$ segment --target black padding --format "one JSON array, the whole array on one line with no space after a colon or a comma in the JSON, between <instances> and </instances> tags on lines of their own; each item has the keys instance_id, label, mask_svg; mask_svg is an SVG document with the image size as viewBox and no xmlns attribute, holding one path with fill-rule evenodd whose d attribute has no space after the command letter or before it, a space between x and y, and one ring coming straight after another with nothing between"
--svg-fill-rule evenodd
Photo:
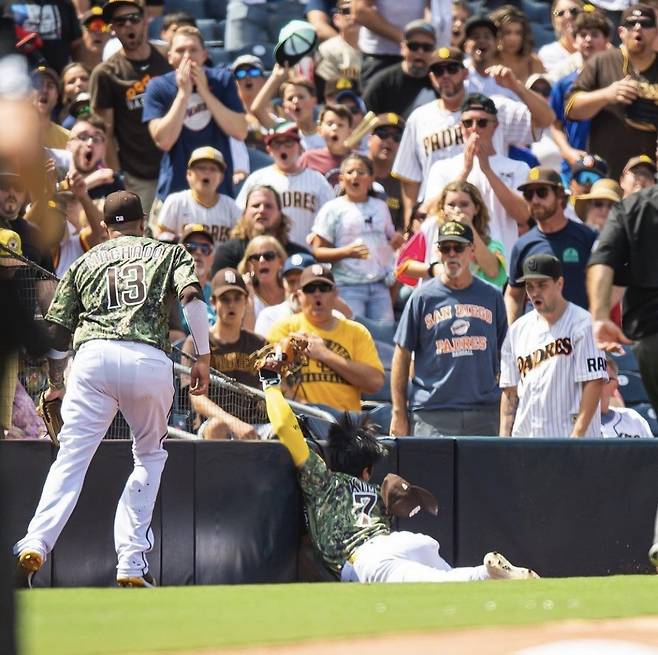
<instances>
[{"instance_id":1,"label":"black padding","mask_svg":"<svg viewBox=\"0 0 658 655\"><path fill-rule=\"evenodd\" d=\"M11 544L6 530L5 513L4 509L7 505L8 488L5 486L4 471L0 468L0 618L0 653L8 655L15 655L15 622L14 599L14 579L15 563L11 555Z\"/></svg>"},{"instance_id":2,"label":"black padding","mask_svg":"<svg viewBox=\"0 0 658 655\"><path fill-rule=\"evenodd\" d=\"M457 565L478 564L487 551L498 550L515 563L535 568L540 575L554 577L648 572L647 552L650 547L658 492L658 443L648 440L594 440L494 439L464 438L457 440L456 463L456 501Z\"/></svg>"},{"instance_id":3,"label":"black padding","mask_svg":"<svg viewBox=\"0 0 658 655\"><path fill-rule=\"evenodd\" d=\"M54 550L53 559L53 586L113 586L116 581L116 555L114 545L114 520L117 504L127 480L133 469L131 441L115 440L101 443L90 464L78 503ZM160 572L160 542L156 535L154 550L147 556L151 573L158 579ZM159 534L159 509L156 504L152 525Z\"/></svg>"},{"instance_id":4,"label":"black padding","mask_svg":"<svg viewBox=\"0 0 658 655\"><path fill-rule=\"evenodd\" d=\"M439 510L438 517L422 511L410 519L398 519L398 529L422 533L435 538L440 544L440 554L445 560L454 565L455 551L453 540L454 530L453 514L454 510L454 440L441 438L409 438L397 438L398 460L398 473L409 482L426 488L434 494L438 501Z\"/></svg>"},{"instance_id":5,"label":"black padding","mask_svg":"<svg viewBox=\"0 0 658 655\"><path fill-rule=\"evenodd\" d=\"M169 455L163 474L159 498L161 510L161 532L158 541L161 545L161 575L159 582L163 585L169 586L194 584L194 525L195 511L194 507L195 485L195 442L168 440L165 445Z\"/></svg>"},{"instance_id":6,"label":"black padding","mask_svg":"<svg viewBox=\"0 0 658 655\"><path fill-rule=\"evenodd\" d=\"M41 495L41 491L53 457L53 449L49 441L0 441L0 478L4 480L5 488L10 491L4 497L7 502L3 509L2 517L6 537L12 545L25 536L28 524L34 513ZM52 563L49 558L46 563L33 579L33 587L51 587Z\"/></svg>"},{"instance_id":7,"label":"black padding","mask_svg":"<svg viewBox=\"0 0 658 655\"><path fill-rule=\"evenodd\" d=\"M290 455L283 445L275 442L201 442L196 444L195 514L196 520L196 584L277 582L295 581L297 575L297 560L302 518L301 497Z\"/></svg>"}]
</instances>

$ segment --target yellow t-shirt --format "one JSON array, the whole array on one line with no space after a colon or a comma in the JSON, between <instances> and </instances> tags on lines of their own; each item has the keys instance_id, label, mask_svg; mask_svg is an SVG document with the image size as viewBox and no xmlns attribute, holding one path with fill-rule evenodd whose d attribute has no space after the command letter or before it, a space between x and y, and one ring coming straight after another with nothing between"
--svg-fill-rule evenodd
<instances>
[{"instance_id":1,"label":"yellow t-shirt","mask_svg":"<svg viewBox=\"0 0 658 655\"><path fill-rule=\"evenodd\" d=\"M309 323L301 312L276 322L267 336L269 342L276 342L292 333L303 332L320 336L328 348L346 359L370 365L383 373L384 369L379 357L372 337L366 328L360 324L346 319L337 319L336 327L331 330L322 330ZM360 411L361 394L359 390L326 365L314 359L309 359L309 363L302 368L300 381L295 398L302 399L315 404L324 404L343 411Z\"/></svg>"},{"instance_id":2,"label":"yellow t-shirt","mask_svg":"<svg viewBox=\"0 0 658 655\"><path fill-rule=\"evenodd\" d=\"M61 149L65 149L70 137L70 131L51 121L44 133L44 146L48 148Z\"/></svg>"}]
</instances>

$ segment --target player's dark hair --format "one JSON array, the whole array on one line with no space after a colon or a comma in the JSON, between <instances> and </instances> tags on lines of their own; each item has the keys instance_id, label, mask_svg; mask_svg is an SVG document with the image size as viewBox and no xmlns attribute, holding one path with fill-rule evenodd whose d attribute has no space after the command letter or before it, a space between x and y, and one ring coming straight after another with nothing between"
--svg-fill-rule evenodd
<instances>
[{"instance_id":1,"label":"player's dark hair","mask_svg":"<svg viewBox=\"0 0 658 655\"><path fill-rule=\"evenodd\" d=\"M345 157L341 163L340 169L340 173L344 174L347 170L350 161L358 161L362 163L371 177L374 176L374 164L370 158L358 152L352 152ZM378 195L371 184L368 190L368 196L376 197ZM342 183L340 189L337 195L342 197L346 193Z\"/></svg>"},{"instance_id":2,"label":"player's dark hair","mask_svg":"<svg viewBox=\"0 0 658 655\"><path fill-rule=\"evenodd\" d=\"M333 113L347 122L350 127L353 127L353 115L347 106L340 104L326 104L320 114L318 123L322 123L327 113Z\"/></svg>"},{"instance_id":3,"label":"player's dark hair","mask_svg":"<svg viewBox=\"0 0 658 655\"><path fill-rule=\"evenodd\" d=\"M598 30L607 38L609 38L613 28L611 23L607 16L601 10L594 10L592 11L584 11L578 14L573 23L573 27L574 35L576 35L582 30Z\"/></svg>"},{"instance_id":4,"label":"player's dark hair","mask_svg":"<svg viewBox=\"0 0 658 655\"><path fill-rule=\"evenodd\" d=\"M360 478L364 468L371 473L374 465L387 454L388 448L377 438L377 427L370 417L364 414L354 418L350 413L345 412L337 423L331 425L327 437L328 445L327 450L329 461L329 468L333 471L347 474Z\"/></svg>"},{"instance_id":5,"label":"player's dark hair","mask_svg":"<svg viewBox=\"0 0 658 655\"><path fill-rule=\"evenodd\" d=\"M92 113L93 114L85 114L81 116L76 119L74 125L82 122L87 123L91 125L95 128L101 131L105 134L107 133L107 124L104 119L100 116Z\"/></svg>"},{"instance_id":6,"label":"player's dark hair","mask_svg":"<svg viewBox=\"0 0 658 655\"><path fill-rule=\"evenodd\" d=\"M284 246L289 242L290 220L282 210L283 208L281 198L278 192L271 185L260 185L251 189L247 195L245 202L245 209L230 233L230 237L249 240L254 236L252 229L245 217L246 212L251 196L258 192L265 192L271 195L281 216L280 226L271 233Z\"/></svg>"},{"instance_id":7,"label":"player's dark hair","mask_svg":"<svg viewBox=\"0 0 658 655\"><path fill-rule=\"evenodd\" d=\"M174 12L164 15L162 23L162 30L166 31L174 25L178 27L185 25L197 27L196 18L187 12L181 11Z\"/></svg>"}]
</instances>

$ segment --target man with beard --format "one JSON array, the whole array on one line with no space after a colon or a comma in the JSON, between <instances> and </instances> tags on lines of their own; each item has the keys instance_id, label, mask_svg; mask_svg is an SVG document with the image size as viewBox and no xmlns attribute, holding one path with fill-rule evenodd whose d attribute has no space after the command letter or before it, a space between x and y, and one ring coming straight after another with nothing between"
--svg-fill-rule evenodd
<instances>
[{"instance_id":1,"label":"man with beard","mask_svg":"<svg viewBox=\"0 0 658 655\"><path fill-rule=\"evenodd\" d=\"M373 163L375 181L382 186L386 194L386 201L396 230L402 231L404 227L402 208L402 194L400 181L391 174L395 158L398 151L405 125L404 119L396 114L392 113L386 113L378 116L376 121L371 129L371 134L368 141L368 155Z\"/></svg>"},{"instance_id":2,"label":"man with beard","mask_svg":"<svg viewBox=\"0 0 658 655\"><path fill-rule=\"evenodd\" d=\"M143 101L146 88L152 79L171 70L165 56L147 41L143 6L139 0L112 0L104 5L103 15L120 41L123 48L93 70L90 85L93 110L102 117L107 126L107 141L108 163L114 170L123 170L126 187L139 196L144 209L148 214L154 199L160 162L162 156L149 134L148 127L142 123Z\"/></svg>"},{"instance_id":3,"label":"man with beard","mask_svg":"<svg viewBox=\"0 0 658 655\"><path fill-rule=\"evenodd\" d=\"M574 84L565 107L565 116L572 120L591 120L588 148L588 152L595 152L609 163L612 178L619 178L626 163L630 158L642 153L654 155L656 147L656 133L658 118L655 101L658 94L658 57L652 46L658 34L654 9L648 5L636 4L623 11L619 34L623 44L618 48L610 48L588 60Z\"/></svg>"},{"instance_id":4,"label":"man with beard","mask_svg":"<svg viewBox=\"0 0 658 655\"><path fill-rule=\"evenodd\" d=\"M227 195L232 195L233 162L230 149L229 136L242 142L247 134L247 123L232 73L226 68L209 68L204 65L208 58L203 38L198 28L183 26L174 33L167 60L175 70L160 77L149 84L145 94L143 120L156 144L164 153L160 167L157 194L158 200L163 201L170 193L187 188L186 175L189 158L196 148L211 144L221 152L226 163L225 177L218 191Z\"/></svg>"},{"instance_id":5,"label":"man with beard","mask_svg":"<svg viewBox=\"0 0 658 655\"><path fill-rule=\"evenodd\" d=\"M393 112L407 118L414 109L435 98L436 94L428 75L433 53L436 47L436 33L432 25L422 20L415 20L405 26L404 37L399 46L402 57L401 63L385 68L370 78L363 95L363 99L367 107L375 113Z\"/></svg>"},{"instance_id":6,"label":"man with beard","mask_svg":"<svg viewBox=\"0 0 658 655\"><path fill-rule=\"evenodd\" d=\"M456 48L448 47L437 50L435 62L430 67L430 79L440 98L415 109L408 120L393 168L393 173L402 183L405 220L408 224L412 209L419 197L430 194L425 189L430 167L435 161L455 156L464 150L465 140L461 127L461 107L470 88L467 81L468 72L463 63L463 53ZM497 112L498 128L494 136L493 144L497 152L506 153L510 144L525 147L534 141L533 127L541 128L549 126L556 116L542 96L525 88L514 76L508 68L500 67L500 80L509 85L523 102L515 102L501 96L493 96Z\"/></svg>"},{"instance_id":7,"label":"man with beard","mask_svg":"<svg viewBox=\"0 0 658 655\"><path fill-rule=\"evenodd\" d=\"M55 108L59 100L59 77L53 69L40 65L32 74L32 80L34 88L32 95L32 101L39 115L41 143L48 148L64 149L70 135L68 130L55 123L51 119Z\"/></svg>"},{"instance_id":8,"label":"man with beard","mask_svg":"<svg viewBox=\"0 0 658 655\"><path fill-rule=\"evenodd\" d=\"M540 253L550 254L557 258L562 266L560 276L564 277L563 293L566 300L586 309L588 304L585 282L585 272L592 247L597 234L584 224L569 220L565 215L564 211L568 201L559 173L551 169L537 167L530 169L526 182L518 187L527 202L531 217L536 222L536 226L532 228L517 241L512 250L509 269L509 283L505 293L505 302L508 321L511 326L523 313L526 289L523 280L523 263L527 257Z\"/></svg>"}]
</instances>

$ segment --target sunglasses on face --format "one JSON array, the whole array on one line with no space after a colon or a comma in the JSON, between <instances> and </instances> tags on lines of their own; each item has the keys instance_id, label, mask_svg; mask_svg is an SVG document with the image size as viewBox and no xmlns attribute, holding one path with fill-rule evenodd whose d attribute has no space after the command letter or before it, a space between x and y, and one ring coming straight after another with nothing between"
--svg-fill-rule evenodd
<instances>
[{"instance_id":1,"label":"sunglasses on face","mask_svg":"<svg viewBox=\"0 0 658 655\"><path fill-rule=\"evenodd\" d=\"M85 26L88 31L94 33L106 33L110 31L109 25L101 18L97 18L92 20Z\"/></svg>"},{"instance_id":2,"label":"sunglasses on face","mask_svg":"<svg viewBox=\"0 0 658 655\"><path fill-rule=\"evenodd\" d=\"M0 191L8 191L12 189L18 193L24 193L25 187L17 180L7 179L3 179L5 180L0 180Z\"/></svg>"},{"instance_id":3,"label":"sunglasses on face","mask_svg":"<svg viewBox=\"0 0 658 655\"><path fill-rule=\"evenodd\" d=\"M340 7L336 9L335 13L339 14L340 15L350 15L351 13L351 8L348 6L343 6L345 7Z\"/></svg>"},{"instance_id":4,"label":"sunglasses on face","mask_svg":"<svg viewBox=\"0 0 658 655\"><path fill-rule=\"evenodd\" d=\"M536 194L539 199L544 199L548 197L550 191L549 187L539 187L535 188L524 189L522 192L524 199L529 203Z\"/></svg>"},{"instance_id":5,"label":"sunglasses on face","mask_svg":"<svg viewBox=\"0 0 658 655\"><path fill-rule=\"evenodd\" d=\"M593 171L579 171L574 177L577 184L581 185L585 185L592 184L600 179L603 179L601 175Z\"/></svg>"},{"instance_id":6,"label":"sunglasses on face","mask_svg":"<svg viewBox=\"0 0 658 655\"><path fill-rule=\"evenodd\" d=\"M124 14L124 15L112 18L111 22L115 25L121 26L130 25L136 25L141 22L143 17L141 13L135 12L136 13Z\"/></svg>"},{"instance_id":7,"label":"sunglasses on face","mask_svg":"<svg viewBox=\"0 0 658 655\"><path fill-rule=\"evenodd\" d=\"M91 141L95 144L100 144L105 142L105 136L98 134L92 134L85 132L79 134L72 137L72 139L85 143Z\"/></svg>"},{"instance_id":8,"label":"sunglasses on face","mask_svg":"<svg viewBox=\"0 0 658 655\"><path fill-rule=\"evenodd\" d=\"M466 249L466 244L462 243L438 243L438 249L441 254L447 255L454 251L457 255L463 253Z\"/></svg>"},{"instance_id":9,"label":"sunglasses on face","mask_svg":"<svg viewBox=\"0 0 658 655\"><path fill-rule=\"evenodd\" d=\"M407 41L406 44L407 47L410 51L415 52L421 51L426 53L430 53L435 49L435 45L433 44Z\"/></svg>"},{"instance_id":10,"label":"sunglasses on face","mask_svg":"<svg viewBox=\"0 0 658 655\"><path fill-rule=\"evenodd\" d=\"M554 11L553 15L557 17L562 17L569 14L573 17L577 16L581 11L578 7L571 7L573 8L558 10Z\"/></svg>"},{"instance_id":11,"label":"sunglasses on face","mask_svg":"<svg viewBox=\"0 0 658 655\"><path fill-rule=\"evenodd\" d=\"M291 147L300 143L296 140L291 138L284 139L279 139L273 140L269 143L269 147L273 149L278 149L284 147Z\"/></svg>"},{"instance_id":12,"label":"sunglasses on face","mask_svg":"<svg viewBox=\"0 0 658 655\"><path fill-rule=\"evenodd\" d=\"M591 203L592 207L597 208L607 208L611 207L611 202L607 200L599 199L595 199L591 201Z\"/></svg>"},{"instance_id":13,"label":"sunglasses on face","mask_svg":"<svg viewBox=\"0 0 658 655\"><path fill-rule=\"evenodd\" d=\"M430 69L433 74L437 77L441 77L445 74L454 75L458 73L462 67L458 63L453 62L446 64L437 64L433 65Z\"/></svg>"},{"instance_id":14,"label":"sunglasses on face","mask_svg":"<svg viewBox=\"0 0 658 655\"><path fill-rule=\"evenodd\" d=\"M634 29L636 25L643 29L650 29L656 27L656 23L649 18L643 18L629 19L623 22L623 27L630 30Z\"/></svg>"},{"instance_id":15,"label":"sunglasses on face","mask_svg":"<svg viewBox=\"0 0 658 655\"><path fill-rule=\"evenodd\" d=\"M312 294L319 290L322 293L328 293L332 291L333 287L330 283L326 282L318 282L309 284L302 288L303 293L308 294Z\"/></svg>"},{"instance_id":16,"label":"sunglasses on face","mask_svg":"<svg viewBox=\"0 0 658 655\"><path fill-rule=\"evenodd\" d=\"M262 257L266 262L271 262L275 260L279 255L274 251L268 251L261 253L255 253L247 257L247 261L254 263L258 262Z\"/></svg>"},{"instance_id":17,"label":"sunglasses on face","mask_svg":"<svg viewBox=\"0 0 658 655\"><path fill-rule=\"evenodd\" d=\"M212 251L212 246L207 243L188 242L184 244L185 249L190 253L193 254L199 250L202 255L206 256L210 255Z\"/></svg>"},{"instance_id":18,"label":"sunglasses on face","mask_svg":"<svg viewBox=\"0 0 658 655\"><path fill-rule=\"evenodd\" d=\"M374 130L373 135L383 140L388 139L392 139L397 143L401 142L402 134L400 130L392 129L378 128Z\"/></svg>"},{"instance_id":19,"label":"sunglasses on face","mask_svg":"<svg viewBox=\"0 0 658 655\"><path fill-rule=\"evenodd\" d=\"M263 76L263 72L257 67L253 67L251 68L241 68L235 71L234 75L236 79L241 80L247 78L257 78Z\"/></svg>"},{"instance_id":20,"label":"sunglasses on face","mask_svg":"<svg viewBox=\"0 0 658 655\"><path fill-rule=\"evenodd\" d=\"M482 118L477 119L462 119L462 125L466 128L470 128L475 125L480 128L486 128L489 123L492 122L490 119Z\"/></svg>"}]
</instances>

